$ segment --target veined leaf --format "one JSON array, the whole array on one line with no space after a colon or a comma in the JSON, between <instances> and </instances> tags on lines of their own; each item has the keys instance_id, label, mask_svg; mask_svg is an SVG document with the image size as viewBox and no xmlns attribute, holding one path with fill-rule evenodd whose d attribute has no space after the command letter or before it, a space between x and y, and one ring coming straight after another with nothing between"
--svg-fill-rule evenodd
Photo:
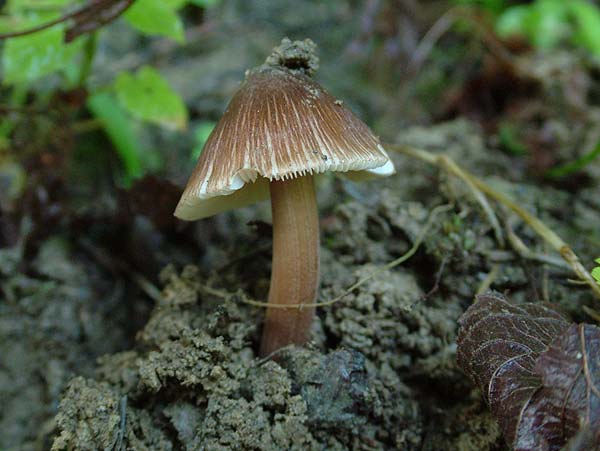
<instances>
[{"instance_id":1,"label":"veined leaf","mask_svg":"<svg viewBox=\"0 0 600 451\"><path fill-rule=\"evenodd\" d=\"M183 25L176 11L169 2L161 0L137 0L127 10L124 14L125 19L136 29L146 34L166 36L180 42L184 42L184 32Z\"/></svg>"},{"instance_id":2,"label":"veined leaf","mask_svg":"<svg viewBox=\"0 0 600 451\"><path fill-rule=\"evenodd\" d=\"M511 448L520 451L559 451L574 437L596 442L600 436L600 329L594 326L570 324L559 314L547 306L540 304L511 305L501 294L487 293L477 297L477 302L470 307L460 319L457 355L458 364L482 390L493 414L499 423L505 438Z\"/></svg>"},{"instance_id":3,"label":"veined leaf","mask_svg":"<svg viewBox=\"0 0 600 451\"><path fill-rule=\"evenodd\" d=\"M175 129L185 129L187 125L187 111L181 98L169 85L159 72L149 66L143 66L134 75L124 72L119 74L115 83L115 88L119 102L125 109L137 118Z\"/></svg>"},{"instance_id":4,"label":"veined leaf","mask_svg":"<svg viewBox=\"0 0 600 451\"><path fill-rule=\"evenodd\" d=\"M69 44L64 44L64 28L61 23L54 27L24 36L7 39L2 54L2 58L4 77L4 82L8 84L25 84L55 72L61 71L69 64L81 47L81 41L76 41ZM40 20L27 21L29 27L38 24Z\"/></svg>"},{"instance_id":5,"label":"veined leaf","mask_svg":"<svg viewBox=\"0 0 600 451\"><path fill-rule=\"evenodd\" d=\"M573 15L576 23L574 39L576 43L587 49L596 56L600 56L600 9L596 5L584 0L572 0L568 2L569 12Z\"/></svg>"},{"instance_id":6,"label":"veined leaf","mask_svg":"<svg viewBox=\"0 0 600 451\"><path fill-rule=\"evenodd\" d=\"M573 324L553 342L547 350L541 353L536 362L535 372L541 376L542 386L532 397L522 410L515 448L520 450L535 451L539 449L559 450L567 439L574 437L583 427L588 427L594 437L600 437L600 329L592 325L580 324Z\"/></svg>"},{"instance_id":7,"label":"veined leaf","mask_svg":"<svg viewBox=\"0 0 600 451\"><path fill-rule=\"evenodd\" d=\"M87 104L89 109L96 118L100 120L106 133L113 144L121 160L126 173L125 185L129 185L132 179L141 176L143 171L142 156L142 152L140 145L133 129L130 119L120 107L118 103L110 94L104 93L99 93L89 98Z\"/></svg>"}]
</instances>

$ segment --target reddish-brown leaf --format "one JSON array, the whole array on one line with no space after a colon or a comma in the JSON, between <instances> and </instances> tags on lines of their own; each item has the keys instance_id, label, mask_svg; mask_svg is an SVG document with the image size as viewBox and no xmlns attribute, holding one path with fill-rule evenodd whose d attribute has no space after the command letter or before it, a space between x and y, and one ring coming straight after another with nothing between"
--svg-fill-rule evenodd
<instances>
[{"instance_id":1,"label":"reddish-brown leaf","mask_svg":"<svg viewBox=\"0 0 600 451\"><path fill-rule=\"evenodd\" d=\"M524 407L519 422L515 444L515 449L524 451L537 450L560 450L567 440L577 434L580 429L588 427L594 437L600 437L600 328L584 324L579 325L573 324L550 345L549 349L541 353L537 360L535 370L541 377L542 385Z\"/></svg>"},{"instance_id":2,"label":"reddish-brown leaf","mask_svg":"<svg viewBox=\"0 0 600 451\"><path fill-rule=\"evenodd\" d=\"M559 314L547 306L536 304L511 305L503 296L493 293L478 296L476 303L467 310L461 319L458 341L458 364L481 388L493 414L497 419L508 443L517 451L559 451L571 438L567 450L600 450L600 352L600 328L590 325L571 325Z\"/></svg>"}]
</instances>

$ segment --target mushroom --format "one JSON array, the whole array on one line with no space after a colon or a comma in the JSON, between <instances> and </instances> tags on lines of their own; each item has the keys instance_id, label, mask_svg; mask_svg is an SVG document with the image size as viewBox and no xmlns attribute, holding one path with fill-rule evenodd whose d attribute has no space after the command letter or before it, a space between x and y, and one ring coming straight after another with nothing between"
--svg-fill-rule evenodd
<instances>
[{"instance_id":1,"label":"mushroom","mask_svg":"<svg viewBox=\"0 0 600 451\"><path fill-rule=\"evenodd\" d=\"M289 304L290 308L267 308L260 353L264 357L289 344L304 345L309 339L319 281L319 228L314 176L328 171L341 172L353 179L393 174L394 167L387 154L369 128L339 101L326 92L311 76L317 68L316 45L310 40L292 42L285 38L263 65L247 72L245 80L233 97L222 117L209 137L175 211L175 217L186 220L196 220L271 197L273 232L273 249L271 281L268 304Z\"/></svg>"}]
</instances>

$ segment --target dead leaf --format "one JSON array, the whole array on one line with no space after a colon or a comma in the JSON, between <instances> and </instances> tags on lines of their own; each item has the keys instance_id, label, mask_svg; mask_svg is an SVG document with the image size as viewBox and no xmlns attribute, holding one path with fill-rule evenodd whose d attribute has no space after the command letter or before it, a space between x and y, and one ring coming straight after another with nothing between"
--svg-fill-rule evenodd
<instances>
[{"instance_id":1,"label":"dead leaf","mask_svg":"<svg viewBox=\"0 0 600 451\"><path fill-rule=\"evenodd\" d=\"M460 320L457 357L459 365L481 389L508 443L521 451L546 451L559 450L585 423L582 419L589 418L588 423L595 424L600 413L586 414L586 409L600 409L600 400L589 396L587 406L582 397L587 392L584 388L583 356L588 356L587 365L597 374L586 387L597 387L600 352L600 341L590 330L585 351L579 346L571 331L579 326L571 326L564 317L547 305L539 304L512 305L501 294L487 293L477 297L477 302L468 309ZM583 357L575 362L565 356L576 357L578 351ZM592 354L596 360L593 365L589 363ZM577 368L582 372L578 377Z\"/></svg>"},{"instance_id":2,"label":"dead leaf","mask_svg":"<svg viewBox=\"0 0 600 451\"><path fill-rule=\"evenodd\" d=\"M593 437L600 437L600 328L585 324L573 324L550 345L549 349L541 353L537 360L535 370L541 377L543 386L535 393L523 409L516 436L515 449L525 451L540 450L558 451L572 437L576 436L582 428L589 428Z\"/></svg>"}]
</instances>

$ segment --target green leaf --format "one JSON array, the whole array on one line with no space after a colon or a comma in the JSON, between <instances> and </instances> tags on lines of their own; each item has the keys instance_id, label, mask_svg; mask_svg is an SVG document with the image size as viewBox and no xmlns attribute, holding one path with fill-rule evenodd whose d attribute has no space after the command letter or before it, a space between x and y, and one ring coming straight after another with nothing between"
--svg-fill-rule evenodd
<instances>
[{"instance_id":1,"label":"green leaf","mask_svg":"<svg viewBox=\"0 0 600 451\"><path fill-rule=\"evenodd\" d=\"M176 5L160 0L136 0L133 4L124 14L125 19L135 28L145 34L166 36L180 42L184 42L184 34L183 25L174 7Z\"/></svg>"},{"instance_id":2,"label":"green leaf","mask_svg":"<svg viewBox=\"0 0 600 451\"><path fill-rule=\"evenodd\" d=\"M170 9L175 10L175 11L180 9L185 6L188 2L188 0L163 0L165 4L167 4Z\"/></svg>"},{"instance_id":3,"label":"green leaf","mask_svg":"<svg viewBox=\"0 0 600 451\"><path fill-rule=\"evenodd\" d=\"M185 129L187 125L187 111L181 98L169 85L159 72L149 66L144 66L137 71L135 75L125 72L119 74L114 84L119 102L126 110L139 119L155 123L174 129Z\"/></svg>"},{"instance_id":4,"label":"green leaf","mask_svg":"<svg viewBox=\"0 0 600 451\"><path fill-rule=\"evenodd\" d=\"M122 162L126 174L125 181L125 185L129 185L133 179L142 175L143 171L142 157L143 153L139 142L130 119L111 95L106 93L100 93L90 97L87 102L87 106L91 112L102 124L106 133L113 144Z\"/></svg>"},{"instance_id":5,"label":"green leaf","mask_svg":"<svg viewBox=\"0 0 600 451\"><path fill-rule=\"evenodd\" d=\"M518 5L506 9L498 18L495 25L497 34L502 37L508 37L518 35L523 36L527 36L527 28L526 24L531 13L531 7L528 5Z\"/></svg>"},{"instance_id":6,"label":"green leaf","mask_svg":"<svg viewBox=\"0 0 600 451\"><path fill-rule=\"evenodd\" d=\"M600 266L598 266L599 267L595 267L592 271L591 274L598 283L600 284ZM600 258L599 258L594 261L598 264L599 265L600 265Z\"/></svg>"},{"instance_id":7,"label":"green leaf","mask_svg":"<svg viewBox=\"0 0 600 451\"><path fill-rule=\"evenodd\" d=\"M520 139L517 131L513 125L509 123L501 123L499 127L498 135L501 147L507 151L511 154L517 156L521 156L526 155L528 151L527 147Z\"/></svg>"},{"instance_id":8,"label":"green leaf","mask_svg":"<svg viewBox=\"0 0 600 451\"><path fill-rule=\"evenodd\" d=\"M573 0L568 3L569 11L573 17L575 22L574 39L575 43L580 45L588 50L596 56L600 56L600 9L596 6L584 0Z\"/></svg>"},{"instance_id":9,"label":"green leaf","mask_svg":"<svg viewBox=\"0 0 600 451\"><path fill-rule=\"evenodd\" d=\"M547 171L545 175L550 178L561 178L581 170L598 158L600 157L600 143L599 141L592 150L586 153L575 160L560 166L555 167Z\"/></svg>"},{"instance_id":10,"label":"green leaf","mask_svg":"<svg viewBox=\"0 0 600 451\"><path fill-rule=\"evenodd\" d=\"M537 0L532 6L532 10L526 24L530 39L537 48L544 49L548 49L556 47L560 41L567 37L569 33L569 27L566 3L562 0Z\"/></svg>"},{"instance_id":11,"label":"green leaf","mask_svg":"<svg viewBox=\"0 0 600 451\"><path fill-rule=\"evenodd\" d=\"M40 12L59 11L73 1L71 0L8 0L5 9L8 13L13 14L36 11Z\"/></svg>"},{"instance_id":12,"label":"green leaf","mask_svg":"<svg viewBox=\"0 0 600 451\"><path fill-rule=\"evenodd\" d=\"M201 154L204 146L214 128L217 123L210 121L203 121L195 128L194 133L195 143L191 154L191 158L193 161L197 161Z\"/></svg>"},{"instance_id":13,"label":"green leaf","mask_svg":"<svg viewBox=\"0 0 600 451\"><path fill-rule=\"evenodd\" d=\"M64 30L61 23L51 28L28 35L9 39L6 41L2 55L2 60L4 75L4 82L8 84L18 84L29 83L44 76L60 71L64 71L81 47L81 40L68 44L63 43ZM40 21L30 22L27 27L34 25Z\"/></svg>"},{"instance_id":14,"label":"green leaf","mask_svg":"<svg viewBox=\"0 0 600 451\"><path fill-rule=\"evenodd\" d=\"M197 6L204 8L210 8L218 5L221 1L222 0L189 0L189 3L191 3Z\"/></svg>"},{"instance_id":15,"label":"green leaf","mask_svg":"<svg viewBox=\"0 0 600 451\"><path fill-rule=\"evenodd\" d=\"M497 13L502 10L505 6L505 0L454 0L454 2L460 5L465 5L476 6L491 12L493 13Z\"/></svg>"}]
</instances>

